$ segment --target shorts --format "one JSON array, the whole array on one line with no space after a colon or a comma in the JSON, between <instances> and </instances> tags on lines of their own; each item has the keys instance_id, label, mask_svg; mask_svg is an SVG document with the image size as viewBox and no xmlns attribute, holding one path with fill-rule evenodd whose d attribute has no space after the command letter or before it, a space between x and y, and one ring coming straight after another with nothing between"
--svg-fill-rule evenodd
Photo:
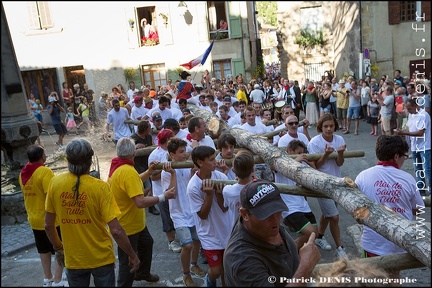
<instances>
[{"instance_id":1,"label":"shorts","mask_svg":"<svg viewBox=\"0 0 432 288\"><path fill-rule=\"evenodd\" d=\"M195 226L191 227L182 227L176 228L176 237L177 237L179 241L181 246L188 245L186 244L190 244L194 241L199 241L199 239L197 235L196 228Z\"/></svg>"},{"instance_id":2,"label":"shorts","mask_svg":"<svg viewBox=\"0 0 432 288\"><path fill-rule=\"evenodd\" d=\"M91 122L89 118L89 116L82 116L82 122L88 123L92 123Z\"/></svg>"},{"instance_id":3,"label":"shorts","mask_svg":"<svg viewBox=\"0 0 432 288\"><path fill-rule=\"evenodd\" d=\"M172 220L170 216L169 207L169 203L168 201L164 201L160 203L158 203L158 205L159 209L162 220L162 231L165 232L170 232L175 231L174 225Z\"/></svg>"},{"instance_id":4,"label":"shorts","mask_svg":"<svg viewBox=\"0 0 432 288\"><path fill-rule=\"evenodd\" d=\"M38 121L43 122L43 119L41 114L34 114L35 117Z\"/></svg>"},{"instance_id":5,"label":"shorts","mask_svg":"<svg viewBox=\"0 0 432 288\"><path fill-rule=\"evenodd\" d=\"M336 216L340 215L339 214L336 204L336 203L333 199L325 198L318 198L318 202L321 209L322 215L323 213L324 218L330 218Z\"/></svg>"},{"instance_id":6,"label":"shorts","mask_svg":"<svg viewBox=\"0 0 432 288\"><path fill-rule=\"evenodd\" d=\"M347 116L348 119L359 119L360 117L360 115L361 107L348 107Z\"/></svg>"},{"instance_id":7,"label":"shorts","mask_svg":"<svg viewBox=\"0 0 432 288\"><path fill-rule=\"evenodd\" d=\"M305 213L301 212L295 212L285 217L285 220L295 229L296 233L301 233L301 229L302 231L308 224L315 225L316 227L317 223L316 218L312 212Z\"/></svg>"},{"instance_id":8,"label":"shorts","mask_svg":"<svg viewBox=\"0 0 432 288\"><path fill-rule=\"evenodd\" d=\"M52 255L56 254L55 253L53 246L49 240L45 230L36 230L32 229L34 235L36 247L39 254L43 254L51 252ZM56 227L56 229L60 239L61 241L61 238L60 227Z\"/></svg>"},{"instance_id":9,"label":"shorts","mask_svg":"<svg viewBox=\"0 0 432 288\"><path fill-rule=\"evenodd\" d=\"M215 267L223 264L223 255L225 250L207 250L203 249L203 251L205 255L208 262L208 266L211 267Z\"/></svg>"},{"instance_id":10,"label":"shorts","mask_svg":"<svg viewBox=\"0 0 432 288\"><path fill-rule=\"evenodd\" d=\"M66 132L68 132L66 127L65 124L61 123L59 124L57 124L53 125L53 126L55 130L57 135L63 135L68 133Z\"/></svg>"},{"instance_id":11,"label":"shorts","mask_svg":"<svg viewBox=\"0 0 432 288\"><path fill-rule=\"evenodd\" d=\"M391 130L391 117L381 117L382 130L388 132Z\"/></svg>"},{"instance_id":12,"label":"shorts","mask_svg":"<svg viewBox=\"0 0 432 288\"><path fill-rule=\"evenodd\" d=\"M346 119L347 115L347 109L337 108L336 110L337 114L337 118L340 119Z\"/></svg>"},{"instance_id":13,"label":"shorts","mask_svg":"<svg viewBox=\"0 0 432 288\"><path fill-rule=\"evenodd\" d=\"M320 107L320 112L325 112L323 113L330 112L331 110L331 104L329 104L325 107L321 107L321 104Z\"/></svg>"}]
</instances>

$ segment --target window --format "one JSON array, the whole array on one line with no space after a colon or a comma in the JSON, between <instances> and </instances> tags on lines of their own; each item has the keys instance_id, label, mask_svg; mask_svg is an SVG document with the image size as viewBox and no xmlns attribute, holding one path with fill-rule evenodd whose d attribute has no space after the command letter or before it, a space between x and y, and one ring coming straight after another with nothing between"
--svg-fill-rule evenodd
<instances>
[{"instance_id":1,"label":"window","mask_svg":"<svg viewBox=\"0 0 432 288\"><path fill-rule=\"evenodd\" d=\"M50 8L48 2L41 2L35 1L37 2L29 2L28 4L29 24L29 28L32 30L46 30L53 27L53 22L51 16Z\"/></svg>"},{"instance_id":2,"label":"window","mask_svg":"<svg viewBox=\"0 0 432 288\"><path fill-rule=\"evenodd\" d=\"M230 60L221 60L219 61L213 61L213 70L214 76L216 79L220 79L230 77L228 76L232 75L231 62Z\"/></svg>"},{"instance_id":3,"label":"window","mask_svg":"<svg viewBox=\"0 0 432 288\"><path fill-rule=\"evenodd\" d=\"M138 21L135 21L137 24L138 33L140 46L154 46L159 44L159 32L156 14L155 5L150 7L142 7L136 8L136 13Z\"/></svg>"},{"instance_id":4,"label":"window","mask_svg":"<svg viewBox=\"0 0 432 288\"><path fill-rule=\"evenodd\" d=\"M165 86L167 83L167 76L164 64L155 64L151 65L142 65L141 69L142 73L143 83L145 85L150 85L150 87L155 88L158 86Z\"/></svg>"},{"instance_id":5,"label":"window","mask_svg":"<svg viewBox=\"0 0 432 288\"><path fill-rule=\"evenodd\" d=\"M400 18L401 22L408 22L415 21L416 19L416 1L400 1Z\"/></svg>"},{"instance_id":6,"label":"window","mask_svg":"<svg viewBox=\"0 0 432 288\"><path fill-rule=\"evenodd\" d=\"M229 37L228 32L228 22L226 9L225 5L225 1L207 1L209 23L210 39L216 38L217 39L225 39ZM221 21L222 19L224 22L223 27L220 27Z\"/></svg>"}]
</instances>

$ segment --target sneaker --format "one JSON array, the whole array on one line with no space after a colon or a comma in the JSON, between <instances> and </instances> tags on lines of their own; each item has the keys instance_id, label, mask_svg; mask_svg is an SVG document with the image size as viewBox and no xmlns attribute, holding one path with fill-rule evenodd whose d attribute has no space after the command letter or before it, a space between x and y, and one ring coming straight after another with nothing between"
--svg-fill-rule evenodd
<instances>
[{"instance_id":1,"label":"sneaker","mask_svg":"<svg viewBox=\"0 0 432 288\"><path fill-rule=\"evenodd\" d=\"M63 280L57 283L53 282L51 286L52 287L69 287L68 282Z\"/></svg>"},{"instance_id":2,"label":"sneaker","mask_svg":"<svg viewBox=\"0 0 432 288\"><path fill-rule=\"evenodd\" d=\"M327 251L331 250L331 246L326 240L324 236L320 239L320 238L315 239L315 244L319 247L324 250L328 250Z\"/></svg>"},{"instance_id":3,"label":"sneaker","mask_svg":"<svg viewBox=\"0 0 432 288\"><path fill-rule=\"evenodd\" d=\"M43 283L43 287L51 287L52 283L54 283L54 277L53 277L50 279L44 278Z\"/></svg>"},{"instance_id":4,"label":"sneaker","mask_svg":"<svg viewBox=\"0 0 432 288\"><path fill-rule=\"evenodd\" d=\"M183 275L183 284L187 287L198 287L198 286L193 280L190 274L186 274L188 275Z\"/></svg>"},{"instance_id":5,"label":"sneaker","mask_svg":"<svg viewBox=\"0 0 432 288\"><path fill-rule=\"evenodd\" d=\"M217 285L216 281L211 282L208 278L208 273L205 278L206 286L207 287L217 287Z\"/></svg>"},{"instance_id":6,"label":"sneaker","mask_svg":"<svg viewBox=\"0 0 432 288\"><path fill-rule=\"evenodd\" d=\"M134 279L136 281L140 281L144 280L148 282L155 282L159 281L159 276L155 274L150 273L149 275L143 275L135 274Z\"/></svg>"},{"instance_id":7,"label":"sneaker","mask_svg":"<svg viewBox=\"0 0 432 288\"><path fill-rule=\"evenodd\" d=\"M195 265L190 267L190 272L196 276L201 277L205 276L206 274L206 273L202 268L197 265Z\"/></svg>"},{"instance_id":8,"label":"sneaker","mask_svg":"<svg viewBox=\"0 0 432 288\"><path fill-rule=\"evenodd\" d=\"M344 259L349 260L344 248L342 246L338 246L340 247L336 248L336 251L337 255L340 259Z\"/></svg>"},{"instance_id":9,"label":"sneaker","mask_svg":"<svg viewBox=\"0 0 432 288\"><path fill-rule=\"evenodd\" d=\"M180 253L182 249L182 248L176 240L171 241L168 245L169 249L172 251L176 253Z\"/></svg>"}]
</instances>

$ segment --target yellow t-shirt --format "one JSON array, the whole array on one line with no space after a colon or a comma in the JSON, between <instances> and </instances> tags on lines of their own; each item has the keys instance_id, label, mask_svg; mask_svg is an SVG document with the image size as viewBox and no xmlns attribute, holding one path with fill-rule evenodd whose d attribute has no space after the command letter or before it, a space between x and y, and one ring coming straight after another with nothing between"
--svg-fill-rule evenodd
<instances>
[{"instance_id":1,"label":"yellow t-shirt","mask_svg":"<svg viewBox=\"0 0 432 288\"><path fill-rule=\"evenodd\" d=\"M113 220L119 216L120 212L108 183L87 174L80 177L79 192L79 197L77 202L75 199L73 189L75 187L77 176L69 172L54 176L49 184L45 207L46 211L51 213L55 213L59 222L62 236L65 258L65 266L69 269L88 269L95 268L114 263L115 259L113 241L108 229L107 223Z\"/></svg>"},{"instance_id":2,"label":"yellow t-shirt","mask_svg":"<svg viewBox=\"0 0 432 288\"><path fill-rule=\"evenodd\" d=\"M47 193L49 184L54 175L53 171L47 167L41 166L35 170L30 178L25 185L22 182L21 173L19 176L19 183L23 194L24 202L28 217L28 221L32 229L37 230L44 230L45 214L45 205L46 193Z\"/></svg>"},{"instance_id":3,"label":"yellow t-shirt","mask_svg":"<svg viewBox=\"0 0 432 288\"><path fill-rule=\"evenodd\" d=\"M347 94L343 94L339 92L336 93L337 100L336 102L337 108L344 109L348 109L349 105L349 95ZM347 91L347 88L345 87L340 89L345 92Z\"/></svg>"},{"instance_id":4,"label":"yellow t-shirt","mask_svg":"<svg viewBox=\"0 0 432 288\"><path fill-rule=\"evenodd\" d=\"M248 104L248 100L246 94L243 90L238 90L236 97L239 101L242 100L243 100L247 103L245 104Z\"/></svg>"},{"instance_id":5,"label":"yellow t-shirt","mask_svg":"<svg viewBox=\"0 0 432 288\"><path fill-rule=\"evenodd\" d=\"M141 232L145 228L146 220L145 209L137 207L133 199L132 198L139 195L142 195L144 190L143 183L134 167L128 164L124 164L115 170L115 171L108 180L116 201L121 212L121 214L118 219L128 236Z\"/></svg>"}]
</instances>

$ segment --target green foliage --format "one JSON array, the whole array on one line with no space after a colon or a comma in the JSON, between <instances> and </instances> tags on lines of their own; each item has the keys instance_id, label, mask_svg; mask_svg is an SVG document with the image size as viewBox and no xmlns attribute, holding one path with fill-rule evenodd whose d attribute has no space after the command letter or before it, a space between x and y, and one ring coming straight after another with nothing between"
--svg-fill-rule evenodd
<instances>
[{"instance_id":1,"label":"green foliage","mask_svg":"<svg viewBox=\"0 0 432 288\"><path fill-rule=\"evenodd\" d=\"M133 81L134 81L135 78L137 73L137 69L132 67L127 67L125 68L124 69L124 76L126 80L126 82Z\"/></svg>"},{"instance_id":2,"label":"green foliage","mask_svg":"<svg viewBox=\"0 0 432 288\"><path fill-rule=\"evenodd\" d=\"M277 26L278 25L276 13L277 11L277 2L275 1L256 1L256 8L258 12L258 18L262 19L263 23L269 25L273 26Z\"/></svg>"},{"instance_id":3,"label":"green foliage","mask_svg":"<svg viewBox=\"0 0 432 288\"><path fill-rule=\"evenodd\" d=\"M311 47L309 48L313 48L316 46L325 46L327 42L328 41L324 39L323 31L321 30L313 32L307 29L302 29L299 36L297 36L294 42L294 44L298 44L304 48Z\"/></svg>"}]
</instances>

